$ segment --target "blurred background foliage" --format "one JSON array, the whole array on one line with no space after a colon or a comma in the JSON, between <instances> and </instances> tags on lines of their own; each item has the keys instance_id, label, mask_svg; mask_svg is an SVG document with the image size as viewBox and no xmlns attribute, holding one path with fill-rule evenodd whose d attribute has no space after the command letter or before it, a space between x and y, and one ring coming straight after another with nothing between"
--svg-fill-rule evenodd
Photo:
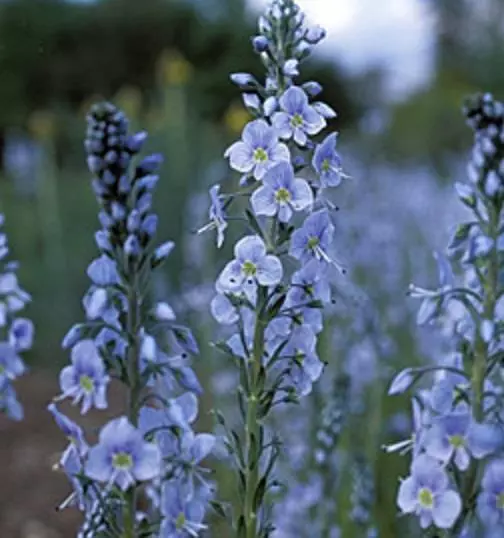
<instances>
[{"instance_id":1,"label":"blurred background foliage","mask_svg":"<svg viewBox=\"0 0 504 538\"><path fill-rule=\"evenodd\" d=\"M66 359L58 344L68 328L83 316L79 300L89 284L84 270L96 254L93 235L98 226L96 206L84 160L85 113L92 102L109 98L129 115L133 129L149 130L148 150L164 152L165 162L156 202L160 217L159 237L175 240L178 244L164 275L154 282L155 293L176 297L176 307L198 330L204 356L197 369L207 390L204 409L223 400L227 385L219 376L221 358L212 356L207 310L214 279L233 243L229 239L223 252L216 252L211 238L188 233L204 223L208 206L207 189L214 182L236 181L221 158L224 150L238 135L249 118L228 75L239 70L261 75L261 66L252 52L249 37L254 34L256 17L241 0L105 0L90 2L70 2L62 0L0 0L0 212L6 213L6 228L14 256L21 261L20 281L35 297L29 312L39 333L30 359L33 370L49 369L53 377ZM356 412L359 419L343 440L345 447L361 446L375 467L376 491L375 515L384 536L399 536L393 498L399 469L404 471L406 462L380 452L380 445L399 434L408 402L385 397L387 379L396 367L419 363L438 346L427 346L414 329L414 308L403 296L410 280L426 285L435 282L431 248L442 248L457 211L452 208L451 183L462 176L472 138L459 113L465 95L487 90L504 97L504 3L500 0L427 0L428 13L434 22L433 68L424 85L390 98L385 67L376 65L357 73L347 70L338 56L314 56L302 69L302 80L317 79L324 87L323 98L340 113L333 126L341 132L341 150L346 170L353 177L337 194L340 207L341 258L347 261L356 284L366 297L364 303L345 297L346 321L335 315L322 354L335 375L353 376L373 368L381 373L364 400L364 411ZM364 329L353 327L363 311L379 320L380 346ZM361 533L344 513L340 515L344 538L360 538ZM316 394L310 406L315 421L324 399ZM350 484L340 492L342 507L348 502ZM29 408L28 395L20 393L21 399ZM8 509L0 505L0 522ZM362 391L366 382L351 390ZM338 17L336 8L327 17Z\"/></svg>"}]
</instances>

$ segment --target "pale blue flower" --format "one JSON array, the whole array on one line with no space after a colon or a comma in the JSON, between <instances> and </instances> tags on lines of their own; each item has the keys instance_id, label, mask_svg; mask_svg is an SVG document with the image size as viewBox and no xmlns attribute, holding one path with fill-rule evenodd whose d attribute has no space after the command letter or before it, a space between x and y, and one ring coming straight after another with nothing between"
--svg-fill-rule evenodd
<instances>
[{"instance_id":1,"label":"pale blue flower","mask_svg":"<svg viewBox=\"0 0 504 538\"><path fill-rule=\"evenodd\" d=\"M283 273L282 265L279 259L275 256L267 254L265 245L262 239L257 236L247 236L238 241L234 248L235 259L227 264L221 273L218 279L219 284L222 290L228 291L233 293L244 292L252 299L257 285L266 286L273 286L278 284L281 280Z\"/></svg>"},{"instance_id":2,"label":"pale blue flower","mask_svg":"<svg viewBox=\"0 0 504 538\"><path fill-rule=\"evenodd\" d=\"M327 211L321 210L310 215L305 221L302 227L293 232L291 239L289 254L300 261L304 264L309 262L314 259L320 262L325 262L332 263L332 261L327 253L332 241L334 231L334 227Z\"/></svg>"},{"instance_id":3,"label":"pale blue flower","mask_svg":"<svg viewBox=\"0 0 504 538\"><path fill-rule=\"evenodd\" d=\"M73 399L73 403L76 404L82 401L81 413L85 414L93 406L99 409L103 409L107 407L106 391L110 379L106 372L104 363L93 340L86 339L79 342L72 348L71 357L72 364L64 368L60 374L60 385L62 393L61 398L69 397Z\"/></svg>"},{"instance_id":4,"label":"pale blue flower","mask_svg":"<svg viewBox=\"0 0 504 538\"><path fill-rule=\"evenodd\" d=\"M293 211L300 211L309 208L313 203L313 194L311 188L306 180L294 177L294 171L292 167L288 162L277 164L269 170L263 178L263 185L254 192L251 198L251 205L256 215L277 216L281 222L288 222L292 215Z\"/></svg>"},{"instance_id":5,"label":"pale blue flower","mask_svg":"<svg viewBox=\"0 0 504 538\"><path fill-rule=\"evenodd\" d=\"M448 476L444 470L437 461L425 455L420 455L412 462L411 475L401 482L397 499L398 507L405 513L412 513L418 516L420 520L420 526L424 529L433 524L439 528L448 529L452 527L459 515L462 507L461 499L458 493L450 488Z\"/></svg>"},{"instance_id":6,"label":"pale blue flower","mask_svg":"<svg viewBox=\"0 0 504 538\"><path fill-rule=\"evenodd\" d=\"M211 229L216 229L217 233L217 247L220 248L223 244L225 238L224 233L228 225L221 196L219 195L220 185L216 184L211 187L209 192L211 200L211 205L209 211L209 223L198 230L199 234Z\"/></svg>"},{"instance_id":7,"label":"pale blue flower","mask_svg":"<svg viewBox=\"0 0 504 538\"><path fill-rule=\"evenodd\" d=\"M484 524L489 527L496 526L504 527L504 460L500 459L496 459L487 464L481 484L481 492L478 497L477 502L477 510L479 517Z\"/></svg>"},{"instance_id":8,"label":"pale blue flower","mask_svg":"<svg viewBox=\"0 0 504 538\"><path fill-rule=\"evenodd\" d=\"M324 141L316 147L313 158L312 163L313 166L319 176L321 185L323 187L337 187L341 182L342 177L341 164L341 159L336 151L337 133L332 133L326 137Z\"/></svg>"},{"instance_id":9,"label":"pale blue flower","mask_svg":"<svg viewBox=\"0 0 504 538\"><path fill-rule=\"evenodd\" d=\"M0 342L0 387L3 386L5 382L13 380L22 375L26 369L22 360L18 355L15 347L8 342Z\"/></svg>"},{"instance_id":10,"label":"pale blue flower","mask_svg":"<svg viewBox=\"0 0 504 538\"><path fill-rule=\"evenodd\" d=\"M161 504L161 511L163 516L159 538L197 538L203 530L208 527L202 522L205 514L205 502L195 497L187 499L182 493L180 485L177 481L170 481L163 484Z\"/></svg>"},{"instance_id":11,"label":"pale blue flower","mask_svg":"<svg viewBox=\"0 0 504 538\"><path fill-rule=\"evenodd\" d=\"M279 103L282 111L274 114L272 118L272 123L280 138L285 139L294 138L295 142L301 146L305 146L308 140L307 135L315 135L321 131L326 125L324 117L320 114L309 104L307 95L300 87L292 86L279 98Z\"/></svg>"},{"instance_id":12,"label":"pale blue flower","mask_svg":"<svg viewBox=\"0 0 504 538\"><path fill-rule=\"evenodd\" d=\"M98 444L90 449L85 467L85 474L90 478L97 481L110 484L115 484L124 491L139 481L148 481L158 477L161 471L161 454L158 447L152 443L145 442L140 432L132 426L126 417L121 417L111 421L103 427L100 433Z\"/></svg>"},{"instance_id":13,"label":"pale blue flower","mask_svg":"<svg viewBox=\"0 0 504 538\"><path fill-rule=\"evenodd\" d=\"M230 166L234 169L242 173L252 173L256 180L261 180L265 174L272 166L281 161L289 161L290 157L290 153L286 145L278 141L278 136L273 128L264 120L258 119L247 124L244 129L242 135L242 140L235 143L226 150L225 157L230 159Z\"/></svg>"}]
</instances>

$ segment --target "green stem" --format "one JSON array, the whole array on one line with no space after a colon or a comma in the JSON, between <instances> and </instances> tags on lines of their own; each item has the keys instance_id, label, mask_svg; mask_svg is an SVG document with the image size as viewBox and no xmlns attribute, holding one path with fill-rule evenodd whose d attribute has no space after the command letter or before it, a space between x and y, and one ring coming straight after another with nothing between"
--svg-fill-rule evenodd
<instances>
[{"instance_id":1,"label":"green stem","mask_svg":"<svg viewBox=\"0 0 504 538\"><path fill-rule=\"evenodd\" d=\"M488 236L495 242L489 256L488 269L487 273L482 279L484 299L483 308L483 319L492 320L498 295L499 275L499 256L497 248L497 240L499 233L500 205L494 204L489 209ZM472 412L474 419L478 422L484 421L484 411L483 400L484 386L488 356L488 346L477 330L476 336L473 361L471 373L471 387L473 395ZM464 503L461 514L450 534L452 538L457 538L463 530L465 524L473 509L472 505L474 496L477 492L479 471L481 464L473 461L465 483L462 499Z\"/></svg>"},{"instance_id":2,"label":"green stem","mask_svg":"<svg viewBox=\"0 0 504 538\"><path fill-rule=\"evenodd\" d=\"M258 403L260 395L258 391L258 379L264 352L264 337L265 325L262 317L267 295L267 288L260 286L258 290L256 317L252 353L249 364L249 378L250 390L248 395L245 431L246 441L246 455L244 507L243 514L245 522L246 538L257 538L257 515L254 505L254 499L259 481L259 461L260 457L259 434Z\"/></svg>"},{"instance_id":3,"label":"green stem","mask_svg":"<svg viewBox=\"0 0 504 538\"><path fill-rule=\"evenodd\" d=\"M131 340L128 347L127 364L129 384L127 398L128 419L135 428L138 424L138 411L137 406L139 383L139 377L138 360L140 343L138 335L139 329L140 313L139 309L140 303L140 296L136 277L133 274L132 281L128 283L127 333ZM124 538L135 538L136 496L136 489L133 485L126 493L126 500L127 504L125 508L124 521Z\"/></svg>"}]
</instances>

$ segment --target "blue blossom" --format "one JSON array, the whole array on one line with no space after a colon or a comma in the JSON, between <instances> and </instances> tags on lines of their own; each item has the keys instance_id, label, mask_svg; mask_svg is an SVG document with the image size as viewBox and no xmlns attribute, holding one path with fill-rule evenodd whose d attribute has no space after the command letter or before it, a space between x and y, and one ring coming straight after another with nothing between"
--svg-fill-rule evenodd
<instances>
[{"instance_id":1,"label":"blue blossom","mask_svg":"<svg viewBox=\"0 0 504 538\"><path fill-rule=\"evenodd\" d=\"M0 342L0 387L4 386L4 383L15 379L25 372L25 366L22 360L18 355L14 346L7 342Z\"/></svg>"},{"instance_id":2,"label":"blue blossom","mask_svg":"<svg viewBox=\"0 0 504 538\"><path fill-rule=\"evenodd\" d=\"M280 222L288 222L291 218L293 211L300 211L310 207L313 203L313 195L310 187L306 180L294 177L294 171L292 167L288 162L283 163L279 163L269 170L263 178L263 185L255 190L251 198L251 204L256 215L277 216Z\"/></svg>"},{"instance_id":3,"label":"blue blossom","mask_svg":"<svg viewBox=\"0 0 504 538\"><path fill-rule=\"evenodd\" d=\"M433 459L425 455L420 455L413 461L410 476L401 482L398 494L397 502L400 509L405 513L412 513L418 516L420 520L420 526L424 529L433 524L439 528L448 529L452 527L458 517L462 507L461 499L457 492L450 488L448 476L442 467Z\"/></svg>"},{"instance_id":4,"label":"blue blossom","mask_svg":"<svg viewBox=\"0 0 504 538\"><path fill-rule=\"evenodd\" d=\"M67 461L70 459L75 457L80 460L87 454L89 447L85 440L84 433L81 427L74 422L58 410L55 404L52 403L47 406L48 411L52 414L55 421L70 443L60 457L60 463L64 468Z\"/></svg>"},{"instance_id":5,"label":"blue blossom","mask_svg":"<svg viewBox=\"0 0 504 538\"><path fill-rule=\"evenodd\" d=\"M341 182L342 177L341 164L341 159L336 151L337 133L332 133L327 136L323 142L316 147L313 158L312 164L320 179L321 187L337 187Z\"/></svg>"},{"instance_id":6,"label":"blue blossom","mask_svg":"<svg viewBox=\"0 0 504 538\"><path fill-rule=\"evenodd\" d=\"M333 263L327 252L332 242L334 231L334 227L327 211L321 209L307 217L302 227L293 232L291 239L289 254L300 261L304 264L309 262L314 259L321 262Z\"/></svg>"},{"instance_id":7,"label":"blue blossom","mask_svg":"<svg viewBox=\"0 0 504 538\"><path fill-rule=\"evenodd\" d=\"M263 240L258 236L246 236L236 243L234 251L235 259L227 264L221 273L218 280L219 284L223 290L235 293L244 291L252 300L257 285L266 286L274 286L280 282L283 274L282 264L279 259L275 256L267 254L266 247Z\"/></svg>"},{"instance_id":8,"label":"blue blossom","mask_svg":"<svg viewBox=\"0 0 504 538\"><path fill-rule=\"evenodd\" d=\"M202 233L213 228L217 231L217 247L220 249L224 242L224 233L228 225L226 218L221 196L219 195L220 185L216 184L211 187L209 193L210 193L211 203L209 211L209 223L198 230L198 233Z\"/></svg>"},{"instance_id":9,"label":"blue blossom","mask_svg":"<svg viewBox=\"0 0 504 538\"><path fill-rule=\"evenodd\" d=\"M242 140L235 143L225 151L225 157L230 159L230 166L234 169L242 173L252 173L256 180L261 180L269 169L275 164L281 161L288 161L290 158L290 153L286 145L279 142L278 137L274 129L264 120L258 119L247 124L244 129L242 135Z\"/></svg>"},{"instance_id":10,"label":"blue blossom","mask_svg":"<svg viewBox=\"0 0 504 538\"><path fill-rule=\"evenodd\" d=\"M88 268L87 273L89 277L95 285L102 287L113 285L118 283L119 281L116 264L109 256L104 254L92 262Z\"/></svg>"},{"instance_id":11,"label":"blue blossom","mask_svg":"<svg viewBox=\"0 0 504 538\"><path fill-rule=\"evenodd\" d=\"M496 436L495 429L489 425L480 425L473 423L471 415L466 411L457 411L436 418L424 440L424 446L427 453L434 458L446 464L453 458L455 465L464 472L469 467L471 455L476 458L480 459L489 455L497 448L498 437ZM493 448L489 440L492 435L496 438Z\"/></svg>"},{"instance_id":12,"label":"blue blossom","mask_svg":"<svg viewBox=\"0 0 504 538\"><path fill-rule=\"evenodd\" d=\"M18 351L25 351L31 349L33 344L34 332L34 326L31 320L24 318L18 318L13 321L9 330L9 343Z\"/></svg>"},{"instance_id":13,"label":"blue blossom","mask_svg":"<svg viewBox=\"0 0 504 538\"><path fill-rule=\"evenodd\" d=\"M323 116L316 111L313 107L309 105L308 96L300 87L292 86L279 98L279 103L282 111L274 114L272 118L272 123L280 138L285 139L294 138L295 142L301 146L305 146L308 140L307 135L316 135L326 126L326 122Z\"/></svg>"},{"instance_id":14,"label":"blue blossom","mask_svg":"<svg viewBox=\"0 0 504 538\"><path fill-rule=\"evenodd\" d=\"M160 537L165 538L195 538L208 527L203 523L205 511L205 502L197 497L187 498L183 496L178 483L174 481L170 481L163 485L161 505L161 511L164 517L161 526L160 533Z\"/></svg>"},{"instance_id":15,"label":"blue blossom","mask_svg":"<svg viewBox=\"0 0 504 538\"><path fill-rule=\"evenodd\" d=\"M161 455L158 447L152 443L145 442L140 432L131 425L126 417L120 417L109 422L100 432L98 444L90 449L85 468L86 475L91 479L110 484L116 484L123 492L138 481L148 481L157 477L161 470Z\"/></svg>"},{"instance_id":16,"label":"blue blossom","mask_svg":"<svg viewBox=\"0 0 504 538\"><path fill-rule=\"evenodd\" d=\"M488 527L504 525L504 460L500 459L496 459L487 464L481 484L481 491L477 500L477 511L480 519Z\"/></svg>"},{"instance_id":17,"label":"blue blossom","mask_svg":"<svg viewBox=\"0 0 504 538\"><path fill-rule=\"evenodd\" d=\"M82 400L81 412L84 414L93 406L99 409L107 408L106 391L110 379L105 370L105 366L94 341L90 340L82 340L73 347L71 354L72 365L63 368L60 374L60 385L62 393L61 398L69 397L73 399L73 403L76 404Z\"/></svg>"}]
</instances>

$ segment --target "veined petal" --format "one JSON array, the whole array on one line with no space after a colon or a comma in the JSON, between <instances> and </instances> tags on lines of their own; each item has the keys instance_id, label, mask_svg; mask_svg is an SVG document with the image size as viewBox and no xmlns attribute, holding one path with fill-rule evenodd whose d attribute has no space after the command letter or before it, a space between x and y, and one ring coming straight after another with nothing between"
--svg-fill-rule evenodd
<instances>
[{"instance_id":1,"label":"veined petal","mask_svg":"<svg viewBox=\"0 0 504 538\"><path fill-rule=\"evenodd\" d=\"M459 515L462 507L460 496L454 490L448 490L437 496L436 496L432 512L433 519L436 526L443 529L447 529L452 527Z\"/></svg>"},{"instance_id":2,"label":"veined petal","mask_svg":"<svg viewBox=\"0 0 504 538\"><path fill-rule=\"evenodd\" d=\"M134 455L135 463L132 472L136 479L140 481L152 480L160 474L161 470L161 462L162 460L160 451L157 445L150 443L143 443Z\"/></svg>"},{"instance_id":3,"label":"veined petal","mask_svg":"<svg viewBox=\"0 0 504 538\"><path fill-rule=\"evenodd\" d=\"M255 190L251 197L251 203L253 211L257 215L273 216L276 214L277 208L275 201L274 191L268 186L265 185Z\"/></svg>"},{"instance_id":4,"label":"veined petal","mask_svg":"<svg viewBox=\"0 0 504 538\"><path fill-rule=\"evenodd\" d=\"M254 167L255 163L253 157L253 152L251 147L246 144L242 142L236 142L227 150L226 154L230 160L230 167L242 173L247 173L251 171Z\"/></svg>"},{"instance_id":5,"label":"veined petal","mask_svg":"<svg viewBox=\"0 0 504 538\"><path fill-rule=\"evenodd\" d=\"M268 255L263 258L258 265L257 270L257 280L261 286L272 286L277 284L281 281L283 273L283 268L281 262L276 256Z\"/></svg>"},{"instance_id":6,"label":"veined petal","mask_svg":"<svg viewBox=\"0 0 504 538\"><path fill-rule=\"evenodd\" d=\"M309 207L313 204L313 194L311 189L307 181L303 179L299 178L295 178L293 184L292 193L293 197L291 202L293 206L296 210L301 210L305 209Z\"/></svg>"}]
</instances>

